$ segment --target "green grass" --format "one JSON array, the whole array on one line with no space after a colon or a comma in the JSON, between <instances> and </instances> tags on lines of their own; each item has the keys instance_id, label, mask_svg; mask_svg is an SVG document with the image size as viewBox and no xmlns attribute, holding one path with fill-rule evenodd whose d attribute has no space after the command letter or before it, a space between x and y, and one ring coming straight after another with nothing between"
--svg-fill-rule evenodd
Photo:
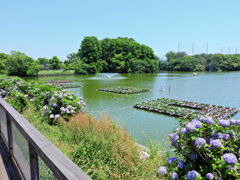
<instances>
[{"instance_id":1,"label":"green grass","mask_svg":"<svg viewBox=\"0 0 240 180\"><path fill-rule=\"evenodd\" d=\"M166 161L166 156L156 153L157 149L150 145L150 157L145 160L140 160L139 155L139 148L129 135L125 129L117 126L107 117L103 115L101 119L97 120L85 115L86 114L79 113L69 120L69 122L63 121L53 126L41 120L42 118L39 112L34 111L33 105L29 103L27 108L22 114L27 119L46 137L71 159L76 164L92 178L95 179L157 179L156 174L158 167L162 165Z\"/></svg>"},{"instance_id":2,"label":"green grass","mask_svg":"<svg viewBox=\"0 0 240 180\"><path fill-rule=\"evenodd\" d=\"M65 71L61 70L43 70L38 72L40 73L37 75L63 75L70 74L74 74L74 71L72 70Z\"/></svg>"}]
</instances>

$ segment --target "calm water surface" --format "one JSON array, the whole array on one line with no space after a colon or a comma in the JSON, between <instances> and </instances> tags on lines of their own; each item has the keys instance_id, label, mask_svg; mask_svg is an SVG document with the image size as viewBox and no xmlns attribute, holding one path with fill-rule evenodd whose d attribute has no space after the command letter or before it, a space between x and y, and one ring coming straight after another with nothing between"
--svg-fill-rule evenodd
<instances>
[{"instance_id":1,"label":"calm water surface","mask_svg":"<svg viewBox=\"0 0 240 180\"><path fill-rule=\"evenodd\" d=\"M156 99L156 98L167 97L182 100L213 104L218 105L235 107L240 109L240 72L220 73L199 73L199 76L192 76L192 73L171 73L164 72L156 74L105 74L91 75L75 76L41 77L40 80L46 81L64 79L72 80L77 84L81 84L82 88L69 89L77 95L83 97L87 105L87 111L91 114L98 117L102 112L106 112L116 123L119 123L125 127L136 141L147 146L147 139L150 138L153 142L158 143L166 142L167 136L169 132L178 126L178 122L177 118L167 116L155 113L132 108L132 106L139 102ZM96 91L96 89L111 86L128 86L148 88L152 91L149 92L130 95L125 95ZM169 146L166 143L164 146L166 150ZM234 118L240 118L239 113Z\"/></svg>"}]
</instances>

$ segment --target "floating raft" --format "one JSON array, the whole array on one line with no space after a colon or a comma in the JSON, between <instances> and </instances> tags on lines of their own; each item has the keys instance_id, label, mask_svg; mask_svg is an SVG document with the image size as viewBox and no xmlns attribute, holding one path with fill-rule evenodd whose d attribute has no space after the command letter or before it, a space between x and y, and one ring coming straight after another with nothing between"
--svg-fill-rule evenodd
<instances>
[{"instance_id":1,"label":"floating raft","mask_svg":"<svg viewBox=\"0 0 240 180\"><path fill-rule=\"evenodd\" d=\"M237 113L239 112L236 108L226 107L214 105L200 103L184 101L166 98L162 98L154 100L139 103L133 106L136 108L150 111L168 115L178 117L182 117L190 119L200 115L210 116L217 119L227 119L233 116Z\"/></svg>"},{"instance_id":2,"label":"floating raft","mask_svg":"<svg viewBox=\"0 0 240 180\"><path fill-rule=\"evenodd\" d=\"M65 89L72 88L78 88L83 86L77 84L73 84L73 81L69 80L55 80L53 81L48 81L48 83L54 86Z\"/></svg>"},{"instance_id":3,"label":"floating raft","mask_svg":"<svg viewBox=\"0 0 240 180\"><path fill-rule=\"evenodd\" d=\"M114 93L125 94L130 95L128 94L133 94L147 92L151 90L147 89L132 87L110 87L108 88L100 88L96 90L101 91L102 91Z\"/></svg>"},{"instance_id":4,"label":"floating raft","mask_svg":"<svg viewBox=\"0 0 240 180\"><path fill-rule=\"evenodd\" d=\"M55 84L64 84L73 83L73 81L71 80L55 80L51 81L48 81L48 83Z\"/></svg>"}]
</instances>

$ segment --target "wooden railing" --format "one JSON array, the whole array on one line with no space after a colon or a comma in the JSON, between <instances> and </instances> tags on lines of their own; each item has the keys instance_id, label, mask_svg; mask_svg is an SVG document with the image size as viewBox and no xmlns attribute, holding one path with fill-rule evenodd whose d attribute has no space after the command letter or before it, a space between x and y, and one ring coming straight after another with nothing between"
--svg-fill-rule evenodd
<instances>
[{"instance_id":1,"label":"wooden railing","mask_svg":"<svg viewBox=\"0 0 240 180\"><path fill-rule=\"evenodd\" d=\"M67 157L34 127L20 114L11 106L4 100L0 98L0 133L4 140L8 148L8 150L18 169L23 179L29 179L33 180L44 179L67 179L71 180L80 179L87 180L92 179L87 175L75 164Z\"/></svg>"}]
</instances>

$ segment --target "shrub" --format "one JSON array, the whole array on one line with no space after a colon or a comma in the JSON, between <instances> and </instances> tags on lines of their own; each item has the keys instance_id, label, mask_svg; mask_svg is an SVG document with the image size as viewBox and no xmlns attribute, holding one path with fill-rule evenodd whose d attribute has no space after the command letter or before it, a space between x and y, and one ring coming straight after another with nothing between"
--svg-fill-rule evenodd
<instances>
[{"instance_id":1,"label":"shrub","mask_svg":"<svg viewBox=\"0 0 240 180\"><path fill-rule=\"evenodd\" d=\"M239 179L240 175L239 171L240 167L240 120L214 120L210 117L202 117L188 121L181 120L180 124L181 128L176 129L173 134L169 135L172 145L176 150L176 152L182 160L180 161L176 158L168 158L168 168L166 176L170 178L173 173L177 173L179 179L210 179L214 176L214 179Z\"/></svg>"},{"instance_id":2,"label":"shrub","mask_svg":"<svg viewBox=\"0 0 240 180\"><path fill-rule=\"evenodd\" d=\"M13 97L8 100L8 103L16 109L17 111L22 112L23 112L23 111L26 107L28 101L27 97L29 96L27 95L25 95L21 93L16 92L12 92L14 93L11 93Z\"/></svg>"}]
</instances>

